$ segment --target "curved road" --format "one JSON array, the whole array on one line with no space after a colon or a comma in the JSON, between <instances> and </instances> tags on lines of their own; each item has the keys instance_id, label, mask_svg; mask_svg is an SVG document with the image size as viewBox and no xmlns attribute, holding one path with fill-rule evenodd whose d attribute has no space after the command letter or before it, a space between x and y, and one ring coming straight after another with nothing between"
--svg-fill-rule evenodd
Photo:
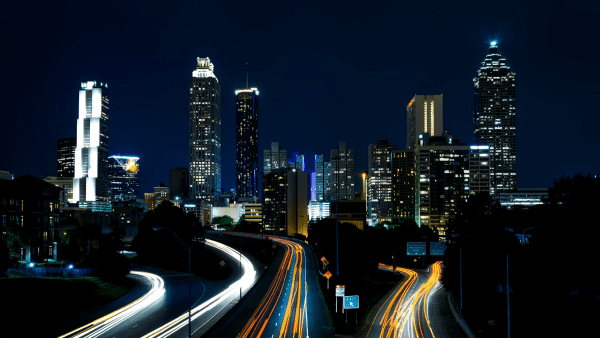
<instances>
[{"instance_id":1,"label":"curved road","mask_svg":"<svg viewBox=\"0 0 600 338\"><path fill-rule=\"evenodd\" d=\"M150 291L137 300L90 323L61 336L61 338L74 337L80 338L111 337L188 337L188 275L163 270L159 272L164 278L148 272L132 271L132 275L144 278L151 284ZM241 276L235 270L239 264L240 258L244 273L241 279L231 278L223 282L209 283L203 284L199 277L192 277L193 288L192 299L196 301L192 313L192 332L199 336L203 330L214 324L221 315L229 308L231 303L239 298L240 286L244 294L256 281L256 272L253 266L247 258L234 249L217 242L207 240L206 245L214 248L227 255L229 260L235 260L233 276Z\"/></svg>"},{"instance_id":2,"label":"curved road","mask_svg":"<svg viewBox=\"0 0 600 338\"><path fill-rule=\"evenodd\" d=\"M258 306L248 320L241 332L222 332L223 336L236 335L240 338L261 337L312 337L333 337L333 330L330 325L326 309L317 281L317 267L314 256L310 247L300 241L277 237L268 236L269 240L283 248L283 258L277 270L273 279ZM230 235L249 237L258 237L250 234L228 233Z\"/></svg>"},{"instance_id":3,"label":"curved road","mask_svg":"<svg viewBox=\"0 0 600 338\"><path fill-rule=\"evenodd\" d=\"M436 262L425 272L396 267L395 269L407 277L393 289L390 295L380 306L373 319L368 329L363 332L360 336L369 338L373 337L384 338L392 337L407 338L430 338L439 337L444 332L434 332L429 313L429 297L442 286L438 283L441 273L441 262ZM391 266L380 264L380 269L392 270Z\"/></svg>"}]
</instances>

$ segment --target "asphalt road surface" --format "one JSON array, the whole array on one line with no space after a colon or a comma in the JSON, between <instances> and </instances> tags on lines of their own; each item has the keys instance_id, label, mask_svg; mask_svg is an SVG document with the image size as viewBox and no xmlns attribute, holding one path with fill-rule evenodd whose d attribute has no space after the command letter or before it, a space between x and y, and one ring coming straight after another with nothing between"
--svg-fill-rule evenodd
<instances>
[{"instance_id":1,"label":"asphalt road surface","mask_svg":"<svg viewBox=\"0 0 600 338\"><path fill-rule=\"evenodd\" d=\"M65 337L188 337L189 282L188 274L158 269L143 269L146 271L132 272L132 277L136 279L140 286L129 292L141 297L128 304L122 299L101 309L97 309L87 314L90 323L77 328L71 327ZM244 295L257 279L255 269L246 257L242 256L242 274L239 270L240 252L219 243L207 241L207 246L211 246L233 269L232 275L227 280L215 282L192 276L192 287L191 298L193 303L192 318L192 336L200 336L201 332L216 322L240 295L240 286ZM123 299L132 300L129 294ZM143 294L140 290L148 291Z\"/></svg>"},{"instance_id":2,"label":"asphalt road surface","mask_svg":"<svg viewBox=\"0 0 600 338\"><path fill-rule=\"evenodd\" d=\"M360 336L368 338L375 337L426 338L461 338L465 336L452 316L441 284L438 282L441 274L441 262L437 262L425 270L413 270L399 267L395 269L406 277L380 302L369 317L369 323ZM391 266L380 264L380 268L392 270Z\"/></svg>"}]
</instances>

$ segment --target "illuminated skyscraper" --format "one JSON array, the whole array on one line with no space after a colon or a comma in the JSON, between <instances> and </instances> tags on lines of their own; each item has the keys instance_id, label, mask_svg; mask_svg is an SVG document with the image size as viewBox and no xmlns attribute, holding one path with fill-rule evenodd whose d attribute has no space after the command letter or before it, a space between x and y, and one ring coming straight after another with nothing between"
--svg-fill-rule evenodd
<instances>
[{"instance_id":1,"label":"illuminated skyscraper","mask_svg":"<svg viewBox=\"0 0 600 338\"><path fill-rule=\"evenodd\" d=\"M134 200L139 198L139 157L135 156L127 156L115 155L109 157L109 192L111 201L127 201Z\"/></svg>"},{"instance_id":2,"label":"illuminated skyscraper","mask_svg":"<svg viewBox=\"0 0 600 338\"><path fill-rule=\"evenodd\" d=\"M74 178L75 156L75 150L77 146L77 139L73 137L58 140L57 149L57 177L67 177Z\"/></svg>"},{"instance_id":3,"label":"illuminated skyscraper","mask_svg":"<svg viewBox=\"0 0 600 338\"><path fill-rule=\"evenodd\" d=\"M221 190L221 118L220 114L221 92L220 85L213 71L215 67L208 58L197 58L197 69L193 71L190 83L190 107L189 174L189 197L204 202L213 204L218 203Z\"/></svg>"},{"instance_id":4,"label":"illuminated skyscraper","mask_svg":"<svg viewBox=\"0 0 600 338\"><path fill-rule=\"evenodd\" d=\"M417 143L418 134L427 133L432 136L443 136L443 95L415 95L408 104L407 109L407 149L413 149Z\"/></svg>"},{"instance_id":5,"label":"illuminated skyscraper","mask_svg":"<svg viewBox=\"0 0 600 338\"><path fill-rule=\"evenodd\" d=\"M236 98L236 186L238 199L245 200L258 196L257 180L258 172L258 100L259 92L257 88L235 90Z\"/></svg>"},{"instance_id":6,"label":"illuminated skyscraper","mask_svg":"<svg viewBox=\"0 0 600 338\"><path fill-rule=\"evenodd\" d=\"M79 117L77 121L77 146L75 150L75 169L73 185L73 202L80 202L109 201L108 180L108 118L109 102L107 84L94 81L82 82L79 92Z\"/></svg>"},{"instance_id":7,"label":"illuminated skyscraper","mask_svg":"<svg viewBox=\"0 0 600 338\"><path fill-rule=\"evenodd\" d=\"M391 221L392 183L391 152L396 149L395 144L388 143L387 139L379 139L376 144L371 144L368 149L368 168L367 199L368 214L372 224Z\"/></svg>"},{"instance_id":8,"label":"illuminated skyscraper","mask_svg":"<svg viewBox=\"0 0 600 338\"><path fill-rule=\"evenodd\" d=\"M498 47L494 40L490 45L488 54L482 63L477 76L473 79L474 83L474 135L476 143L480 145L489 145L490 163L490 194L495 194L505 191L517 189L517 163L516 158L517 146L516 142L515 75L506 64L506 60L498 52Z\"/></svg>"}]
</instances>

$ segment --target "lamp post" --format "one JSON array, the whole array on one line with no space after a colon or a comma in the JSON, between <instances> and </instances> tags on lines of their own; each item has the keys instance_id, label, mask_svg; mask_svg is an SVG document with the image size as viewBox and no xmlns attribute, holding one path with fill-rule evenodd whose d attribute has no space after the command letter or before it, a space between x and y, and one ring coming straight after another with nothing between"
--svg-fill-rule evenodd
<instances>
[{"instance_id":1,"label":"lamp post","mask_svg":"<svg viewBox=\"0 0 600 338\"><path fill-rule=\"evenodd\" d=\"M187 245L174 231L168 228L157 227L153 228L154 231L163 230L169 230L188 254L188 272L189 292L189 296L188 301L189 299L188 316L188 337L190 338L192 337L191 322L191 316L192 298L191 275L191 252L195 249L198 242L191 246Z\"/></svg>"}]
</instances>

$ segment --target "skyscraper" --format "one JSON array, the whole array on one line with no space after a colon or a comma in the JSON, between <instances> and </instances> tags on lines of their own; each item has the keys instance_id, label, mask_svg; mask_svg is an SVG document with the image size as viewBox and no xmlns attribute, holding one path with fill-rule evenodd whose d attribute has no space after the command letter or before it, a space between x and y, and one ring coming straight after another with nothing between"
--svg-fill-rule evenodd
<instances>
[{"instance_id":1,"label":"skyscraper","mask_svg":"<svg viewBox=\"0 0 600 338\"><path fill-rule=\"evenodd\" d=\"M242 199L249 200L253 197L258 196L257 180L258 172L258 98L259 92L257 88L235 90L236 98L236 186L238 199Z\"/></svg>"},{"instance_id":2,"label":"skyscraper","mask_svg":"<svg viewBox=\"0 0 600 338\"><path fill-rule=\"evenodd\" d=\"M189 186L188 181L188 173L186 168L177 168L169 170L170 176L169 174L169 179L170 195L175 199L180 198L178 199L183 199L188 197L188 190Z\"/></svg>"},{"instance_id":3,"label":"skyscraper","mask_svg":"<svg viewBox=\"0 0 600 338\"><path fill-rule=\"evenodd\" d=\"M492 195L504 191L517 189L517 165L516 156L517 146L516 142L515 75L506 64L506 59L500 56L496 42L492 41L489 48L489 52L478 71L478 75L473 79L474 83L474 135L477 145L490 145L490 191Z\"/></svg>"},{"instance_id":4,"label":"skyscraper","mask_svg":"<svg viewBox=\"0 0 600 338\"><path fill-rule=\"evenodd\" d=\"M264 150L264 159L263 157L264 164L263 166L265 175L270 173L279 168L285 168L287 164L287 150L281 149L281 148L278 142L271 142L271 150Z\"/></svg>"},{"instance_id":5,"label":"skyscraper","mask_svg":"<svg viewBox=\"0 0 600 338\"><path fill-rule=\"evenodd\" d=\"M372 224L375 224L380 222L391 221L391 217L390 213L392 198L392 182L391 159L391 151L396 149L395 144L390 144L387 139L379 139L376 144L371 144L368 149L368 165L367 200L368 214Z\"/></svg>"},{"instance_id":6,"label":"skyscraper","mask_svg":"<svg viewBox=\"0 0 600 338\"><path fill-rule=\"evenodd\" d=\"M197 58L197 68L193 71L190 83L190 126L189 157L190 161L189 170L190 197L203 202L214 204L218 202L221 190L221 118L220 114L221 92L220 85L213 71L214 67L209 58Z\"/></svg>"},{"instance_id":7,"label":"skyscraper","mask_svg":"<svg viewBox=\"0 0 600 338\"><path fill-rule=\"evenodd\" d=\"M415 95L408 104L407 109L407 149L413 149L417 143L418 134L427 133L432 136L441 136L443 133L443 95Z\"/></svg>"},{"instance_id":8,"label":"skyscraper","mask_svg":"<svg viewBox=\"0 0 600 338\"><path fill-rule=\"evenodd\" d=\"M330 201L331 197L331 189L330 185L331 181L331 175L332 171L331 166L331 162L324 162L323 155L315 155L315 193L316 201Z\"/></svg>"},{"instance_id":9,"label":"skyscraper","mask_svg":"<svg viewBox=\"0 0 600 338\"><path fill-rule=\"evenodd\" d=\"M130 156L114 155L109 157L109 193L111 201L127 201L134 200L139 198L139 157L135 156Z\"/></svg>"},{"instance_id":10,"label":"skyscraper","mask_svg":"<svg viewBox=\"0 0 600 338\"><path fill-rule=\"evenodd\" d=\"M109 197L108 186L108 118L109 102L107 84L94 81L82 82L79 92L79 117L77 121L77 146L75 150L75 169L73 185L73 202L85 202L108 201Z\"/></svg>"},{"instance_id":11,"label":"skyscraper","mask_svg":"<svg viewBox=\"0 0 600 338\"><path fill-rule=\"evenodd\" d=\"M74 137L68 137L70 138L59 139L57 146L57 177L67 177L74 178L75 158L75 150L77 146L77 139Z\"/></svg>"},{"instance_id":12,"label":"skyscraper","mask_svg":"<svg viewBox=\"0 0 600 338\"><path fill-rule=\"evenodd\" d=\"M354 199L354 151L350 149L346 149L346 142L339 142L338 149L331 149L330 156L332 169L331 182L331 195L333 199L340 200L350 200Z\"/></svg>"}]
</instances>

